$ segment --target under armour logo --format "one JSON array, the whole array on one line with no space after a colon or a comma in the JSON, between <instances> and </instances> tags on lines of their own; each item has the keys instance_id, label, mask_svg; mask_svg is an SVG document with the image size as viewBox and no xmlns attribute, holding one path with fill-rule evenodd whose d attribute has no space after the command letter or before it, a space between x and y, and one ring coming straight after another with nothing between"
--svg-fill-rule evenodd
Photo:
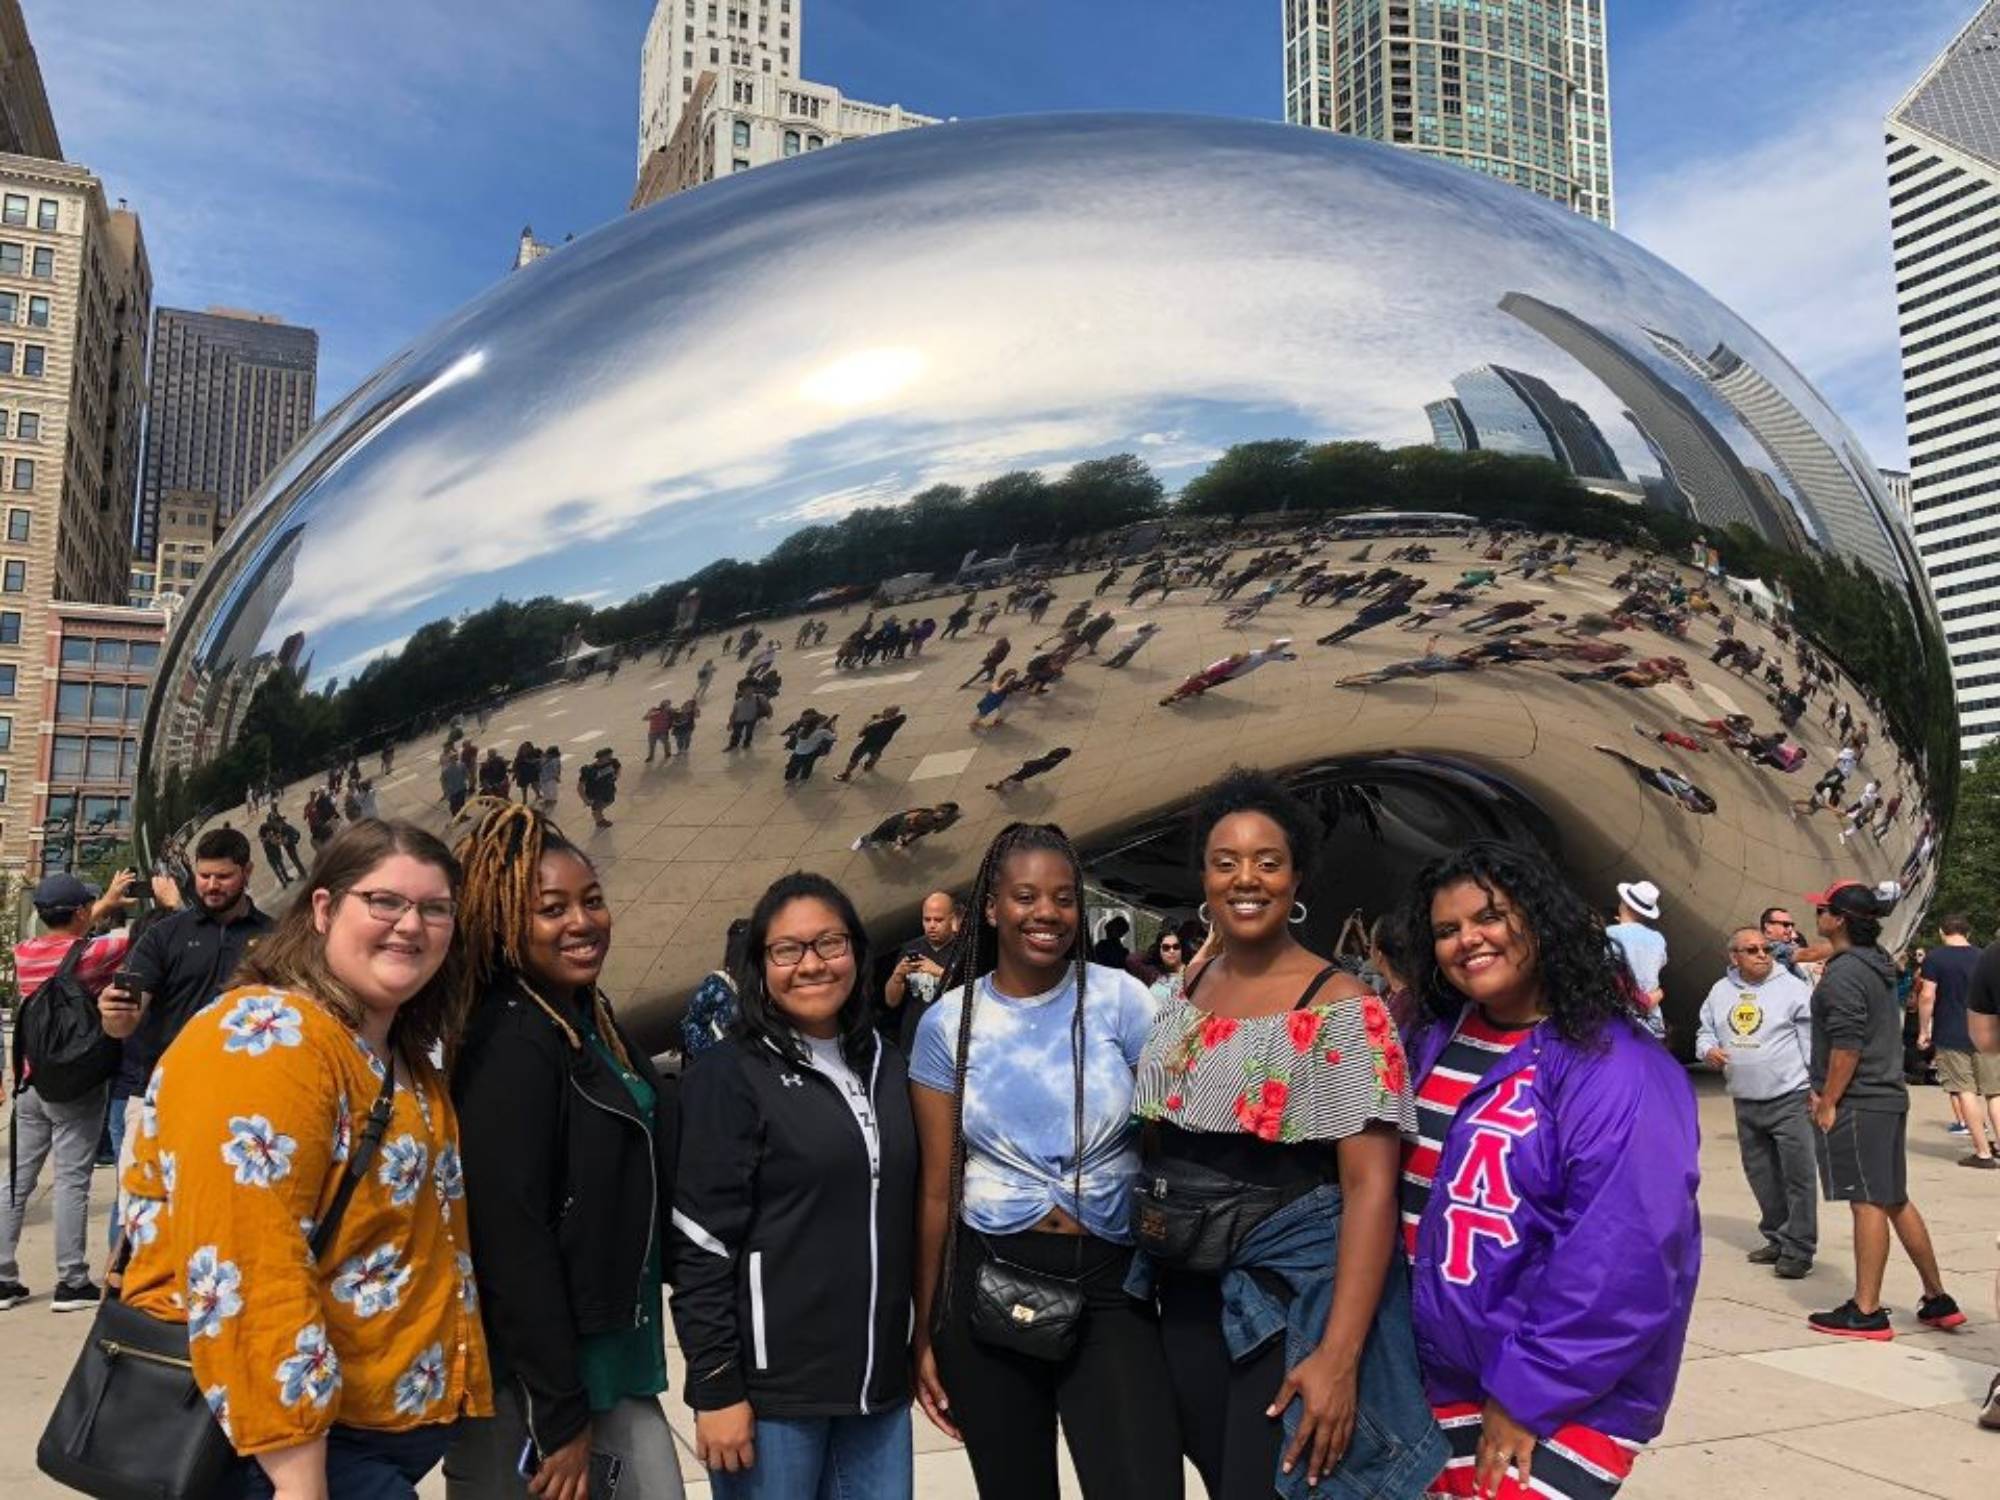
<instances>
[{"instance_id":1,"label":"under armour logo","mask_svg":"<svg viewBox=\"0 0 2000 1500\"><path fill-rule=\"evenodd\" d=\"M781 1074L780 1081L783 1086L790 1088L802 1087L802 1077L792 1073Z\"/></svg>"}]
</instances>

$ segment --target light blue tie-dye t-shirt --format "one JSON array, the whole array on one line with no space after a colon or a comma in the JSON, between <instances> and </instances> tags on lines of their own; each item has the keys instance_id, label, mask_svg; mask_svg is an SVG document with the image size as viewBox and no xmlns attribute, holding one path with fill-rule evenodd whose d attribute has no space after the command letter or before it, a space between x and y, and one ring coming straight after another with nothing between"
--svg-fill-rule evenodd
<instances>
[{"instance_id":1,"label":"light blue tie-dye t-shirt","mask_svg":"<svg viewBox=\"0 0 2000 1500\"><path fill-rule=\"evenodd\" d=\"M1076 1141L1072 1031L1076 994L1073 972L1056 990L1020 999L998 994L988 976L978 982L967 1068L963 1117L967 1148L963 1218L968 1227L990 1235L1023 1232L1059 1206L1094 1235L1118 1243L1131 1243L1127 1221L1130 1183L1139 1161L1131 1112L1134 1072L1159 1004L1144 984L1123 970L1090 964L1085 977L1082 1205L1073 1192ZM918 1025L909 1074L917 1084L948 1094L954 1090L954 1065L964 990L955 988L934 1005Z\"/></svg>"}]
</instances>

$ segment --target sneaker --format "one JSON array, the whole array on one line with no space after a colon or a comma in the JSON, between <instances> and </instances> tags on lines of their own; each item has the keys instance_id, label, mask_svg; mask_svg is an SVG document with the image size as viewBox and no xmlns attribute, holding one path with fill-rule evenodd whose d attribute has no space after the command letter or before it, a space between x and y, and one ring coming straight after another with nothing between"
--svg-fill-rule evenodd
<instances>
[{"instance_id":1,"label":"sneaker","mask_svg":"<svg viewBox=\"0 0 2000 1500\"><path fill-rule=\"evenodd\" d=\"M0 1282L0 1310L7 1310L27 1300L31 1294L29 1288L16 1281Z\"/></svg>"},{"instance_id":2,"label":"sneaker","mask_svg":"<svg viewBox=\"0 0 2000 1500\"><path fill-rule=\"evenodd\" d=\"M1966 1323L1967 1319L1949 1293L1941 1292L1933 1296L1927 1296L1920 1301L1917 1312L1919 1321L1929 1327L1940 1329L1954 1329Z\"/></svg>"},{"instance_id":3,"label":"sneaker","mask_svg":"<svg viewBox=\"0 0 2000 1500\"><path fill-rule=\"evenodd\" d=\"M1803 1279L1809 1275L1813 1268L1813 1262L1809 1259L1786 1256L1778 1259L1774 1267L1774 1273L1778 1278L1790 1280Z\"/></svg>"},{"instance_id":4,"label":"sneaker","mask_svg":"<svg viewBox=\"0 0 2000 1500\"><path fill-rule=\"evenodd\" d=\"M94 1309L100 1304L102 1295L98 1286L86 1279L79 1282L59 1284L51 1300L51 1310L58 1313Z\"/></svg>"},{"instance_id":5,"label":"sneaker","mask_svg":"<svg viewBox=\"0 0 2000 1500\"><path fill-rule=\"evenodd\" d=\"M1961 1122L1955 1120L1947 1129L1948 1134L1956 1136L1969 1136L1970 1132L1969 1128Z\"/></svg>"},{"instance_id":6,"label":"sneaker","mask_svg":"<svg viewBox=\"0 0 2000 1500\"><path fill-rule=\"evenodd\" d=\"M1763 1246L1748 1253L1746 1259L1751 1265L1771 1265L1780 1260L1782 1253L1777 1245L1768 1243Z\"/></svg>"},{"instance_id":7,"label":"sneaker","mask_svg":"<svg viewBox=\"0 0 2000 1500\"><path fill-rule=\"evenodd\" d=\"M1838 1336L1875 1341L1888 1341L1894 1337L1887 1309L1879 1308L1872 1313L1862 1313L1851 1299L1829 1312L1812 1313L1808 1318L1809 1326L1815 1331Z\"/></svg>"},{"instance_id":8,"label":"sneaker","mask_svg":"<svg viewBox=\"0 0 2000 1500\"><path fill-rule=\"evenodd\" d=\"M1978 1424L1983 1428L1993 1431L2000 1431L2000 1375L1996 1375L1991 1383L1983 1408L1978 1417Z\"/></svg>"},{"instance_id":9,"label":"sneaker","mask_svg":"<svg viewBox=\"0 0 2000 1500\"><path fill-rule=\"evenodd\" d=\"M1982 1170L1993 1170L2000 1169L2000 1161L1996 1161L1995 1157L1991 1155L1972 1154L1959 1159L1958 1164L1962 1167L1972 1168Z\"/></svg>"}]
</instances>

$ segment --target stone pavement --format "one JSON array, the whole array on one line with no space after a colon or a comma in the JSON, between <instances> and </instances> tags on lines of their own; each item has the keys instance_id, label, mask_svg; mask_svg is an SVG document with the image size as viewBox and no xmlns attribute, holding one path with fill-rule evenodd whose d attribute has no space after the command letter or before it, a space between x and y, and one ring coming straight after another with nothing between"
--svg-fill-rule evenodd
<instances>
[{"instance_id":1,"label":"stone pavement","mask_svg":"<svg viewBox=\"0 0 2000 1500\"><path fill-rule=\"evenodd\" d=\"M1923 1332L1913 1320L1918 1284L1899 1251L1891 1259L1887 1288L1899 1336L1890 1344L1852 1343L1811 1334L1803 1322L1806 1312L1838 1303L1849 1293L1849 1231L1844 1209L1824 1211L1820 1268L1804 1282L1781 1282L1742 1258L1758 1241L1754 1206L1739 1169L1731 1109L1715 1078L1699 1077L1703 1134L1705 1260L1691 1337L1669 1428L1641 1461L1624 1494L1637 1500L1892 1500L1924 1495L1947 1500L1990 1500L2000 1471L2000 1435L1979 1430L1973 1419L2000 1355L1994 1293L2000 1211L2000 1176L1958 1169L1962 1146L1945 1132L1949 1109L1936 1089L1918 1090L1911 1122L1910 1190L1930 1223L1949 1287L1972 1320L1956 1333ZM45 1191L31 1212L22 1258L27 1280L41 1296L0 1316L0 1495L16 1500L63 1494L33 1470L34 1442L88 1323L87 1315L52 1316L45 1302L51 1279L49 1207ZM917 1418L917 1490L927 1500L969 1500L973 1493L962 1454ZM683 1454L691 1498L708 1495L690 1451ZM691 1433L685 1406L670 1394L667 1408L684 1440ZM427 1500L444 1494L436 1477L423 1488ZM104 1233L100 1202L92 1233ZM108 1190L109 1174L98 1174L98 1193Z\"/></svg>"}]
</instances>

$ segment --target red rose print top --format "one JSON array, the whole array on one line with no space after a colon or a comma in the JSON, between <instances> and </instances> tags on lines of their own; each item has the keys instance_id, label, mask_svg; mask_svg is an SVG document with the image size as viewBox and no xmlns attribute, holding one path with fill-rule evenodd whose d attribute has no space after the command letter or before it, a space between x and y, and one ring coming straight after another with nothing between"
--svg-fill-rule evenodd
<instances>
[{"instance_id":1,"label":"red rose print top","mask_svg":"<svg viewBox=\"0 0 2000 1500\"><path fill-rule=\"evenodd\" d=\"M1200 1133L1241 1132L1274 1143L1339 1140L1379 1121L1411 1134L1417 1124L1405 1058L1386 1006L1374 995L1317 1001L1298 1009L1243 1020L1215 1016L1185 996L1161 1007L1137 1067L1134 1115Z\"/></svg>"}]
</instances>

